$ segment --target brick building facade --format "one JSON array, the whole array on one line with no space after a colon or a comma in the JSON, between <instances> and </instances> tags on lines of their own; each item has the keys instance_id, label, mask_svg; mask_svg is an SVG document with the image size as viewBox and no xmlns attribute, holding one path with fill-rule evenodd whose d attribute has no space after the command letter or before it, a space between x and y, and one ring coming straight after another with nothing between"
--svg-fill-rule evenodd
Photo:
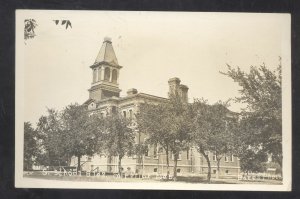
<instances>
[{"instance_id":1,"label":"brick building facade","mask_svg":"<svg viewBox=\"0 0 300 199\"><path fill-rule=\"evenodd\" d=\"M108 113L112 113L119 110L123 116L134 120L140 104L147 102L152 103L159 103L169 99L138 92L135 88L128 89L126 97L120 97L119 81L120 69L123 67L119 65L110 38L105 38L99 53L94 64L90 67L92 70L92 83L89 92L89 99L84 103L89 111L98 113L104 116ZM148 153L141 158L135 156L122 158L122 164L123 170L134 173L147 174L166 174L167 170L166 159L166 153L160 146L149 146ZM178 175L182 175L203 174L207 173L208 167L205 158L193 147L186 151L182 151L179 156L177 171ZM102 171L114 173L118 172L118 157L108 156L107 154L95 155L91 157L86 156L81 159L82 169L86 171ZM226 176L237 175L239 171L239 161L235 156L224 156L220 163L220 175ZM172 78L168 80L169 88L169 92L178 91L185 100L188 101L188 87L180 83L180 78ZM211 161L212 175L217 174L217 162L213 152L207 152ZM144 142L146 137L143 133L136 130L136 143ZM172 154L169 154L170 166L170 171L173 171L172 167L174 163ZM71 165L77 165L77 159L72 157Z\"/></svg>"}]
</instances>

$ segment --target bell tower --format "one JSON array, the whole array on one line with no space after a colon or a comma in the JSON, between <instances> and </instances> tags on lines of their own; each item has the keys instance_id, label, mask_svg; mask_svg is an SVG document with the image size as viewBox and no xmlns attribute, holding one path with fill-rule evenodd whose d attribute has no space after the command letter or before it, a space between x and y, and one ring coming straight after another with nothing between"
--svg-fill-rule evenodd
<instances>
[{"instance_id":1,"label":"bell tower","mask_svg":"<svg viewBox=\"0 0 300 199\"><path fill-rule=\"evenodd\" d=\"M119 78L119 71L122 67L118 63L112 44L111 39L107 37L105 37L100 50L93 65L89 67L92 69L92 80L91 87L89 90L89 98L97 101L115 96L115 97L119 97L121 91L118 84Z\"/></svg>"}]
</instances>

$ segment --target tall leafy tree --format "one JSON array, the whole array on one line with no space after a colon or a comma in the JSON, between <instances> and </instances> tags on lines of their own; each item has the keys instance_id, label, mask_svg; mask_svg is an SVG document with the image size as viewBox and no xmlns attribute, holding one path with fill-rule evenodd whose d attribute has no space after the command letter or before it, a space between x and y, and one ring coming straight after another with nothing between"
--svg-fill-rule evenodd
<instances>
[{"instance_id":1,"label":"tall leafy tree","mask_svg":"<svg viewBox=\"0 0 300 199\"><path fill-rule=\"evenodd\" d=\"M193 128L191 120L192 114L193 116L192 107L188 103L183 100L179 94L175 93L174 96L172 93L169 97L170 99L166 105L166 124L164 125L169 125L170 131L169 130L170 150L174 155L173 178L175 182L177 179L177 164L180 152L188 149L190 145L191 135Z\"/></svg>"},{"instance_id":2,"label":"tall leafy tree","mask_svg":"<svg viewBox=\"0 0 300 199\"><path fill-rule=\"evenodd\" d=\"M102 153L104 149L105 137L106 130L105 125L106 125L105 118L101 115L96 112L94 113L88 113L89 117L87 118L86 125L86 133L87 131L91 139L88 139L89 142L93 152L100 154Z\"/></svg>"},{"instance_id":3,"label":"tall leafy tree","mask_svg":"<svg viewBox=\"0 0 300 199\"><path fill-rule=\"evenodd\" d=\"M208 152L210 145L209 147L208 141L210 138L209 133L210 135L211 130L211 126L210 122L209 122L212 116L212 113L209 106L205 100L201 99L202 100L196 100L193 104L193 114L194 112L193 119L194 124L193 129L193 133L192 135L193 141L196 146L199 153L201 153L206 160L208 167L207 181L210 182L211 176L211 165L209 157L207 153L207 150Z\"/></svg>"},{"instance_id":4,"label":"tall leafy tree","mask_svg":"<svg viewBox=\"0 0 300 199\"><path fill-rule=\"evenodd\" d=\"M272 159L282 166L282 100L281 77L281 62L276 70L272 71L265 66L264 64L258 67L252 66L251 67L249 72L242 71L239 67L233 68L228 64L228 71L221 73L231 78L239 84L240 88L239 92L241 96L236 98L236 102L247 104L247 108L243 109L241 114L242 118L240 131L242 132L240 139L244 140L244 144L263 151L264 152L272 155Z\"/></svg>"},{"instance_id":5,"label":"tall leafy tree","mask_svg":"<svg viewBox=\"0 0 300 199\"><path fill-rule=\"evenodd\" d=\"M177 178L177 164L180 152L187 149L189 147L190 139L191 128L190 117L190 109L188 103L184 102L178 94L173 94L175 95L170 95L170 99L166 101L159 104L145 104L141 106L139 113L137 116L138 126L139 130L147 135L148 142L154 145L158 144L164 148L166 152L167 164L167 175L169 175L169 151L174 155L173 178L175 181Z\"/></svg>"},{"instance_id":6,"label":"tall leafy tree","mask_svg":"<svg viewBox=\"0 0 300 199\"><path fill-rule=\"evenodd\" d=\"M226 107L227 103L219 102L213 105L209 105L206 100L200 99L201 100L196 99L193 104L193 136L192 134L194 144L197 146L197 150L201 153L206 160L208 167L207 181L210 182L211 176L211 164L208 152L212 152L216 155L217 165L217 177L219 176L220 168L220 161L223 157L225 155L229 153L232 154L234 146L232 141L234 134L235 127L237 123L237 119L233 113L229 111Z\"/></svg>"},{"instance_id":7,"label":"tall leafy tree","mask_svg":"<svg viewBox=\"0 0 300 199\"><path fill-rule=\"evenodd\" d=\"M104 147L111 156L118 156L118 163L119 175L123 174L122 173L122 160L125 155L129 155L129 156L133 154L135 141L134 139L135 137L135 133L131 127L130 129L130 121L124 117L117 113L115 114L109 114L105 119L105 132L104 137L105 141L104 143Z\"/></svg>"},{"instance_id":8,"label":"tall leafy tree","mask_svg":"<svg viewBox=\"0 0 300 199\"><path fill-rule=\"evenodd\" d=\"M64 109L61 116L63 132L62 138L64 139L64 145L66 146L65 153L66 153L72 156L76 156L78 161L77 170L80 171L81 169L81 157L84 155L93 155L97 150L97 138L96 129L92 125L91 119L88 112L85 107L77 104L71 104Z\"/></svg>"},{"instance_id":9,"label":"tall leafy tree","mask_svg":"<svg viewBox=\"0 0 300 199\"><path fill-rule=\"evenodd\" d=\"M48 109L48 116L41 116L37 125L38 138L41 140L40 147L41 153L37 157L38 163L42 165L61 166L69 166L72 156L77 157L77 170L81 170L81 157L84 155L92 155L95 153L100 153L103 148L102 141L103 143L104 119L96 114L91 115L84 106L81 106L77 104L70 104L63 111L59 112L53 109Z\"/></svg>"},{"instance_id":10,"label":"tall leafy tree","mask_svg":"<svg viewBox=\"0 0 300 199\"><path fill-rule=\"evenodd\" d=\"M210 115L211 117L209 121L206 121L211 123L211 129L209 138L208 142L209 148L209 150L214 152L216 156L217 166L217 178L219 178L220 170L220 162L222 158L226 155L231 155L236 152L234 152L234 145L233 141L232 141L235 134L235 132L237 128L237 121L238 117L237 114L233 113L227 109L228 105L228 102L222 102L220 101L210 107L212 115Z\"/></svg>"},{"instance_id":11,"label":"tall leafy tree","mask_svg":"<svg viewBox=\"0 0 300 199\"><path fill-rule=\"evenodd\" d=\"M138 163L140 167L139 169L143 171L141 172L144 173L143 168L143 163L144 165L143 158L144 154L145 156L146 151L148 151L148 147L146 143L144 142L142 142L141 137L142 139L142 134L139 130L137 133L138 134L137 137L138 140L136 144L135 142L134 149L134 153L138 158Z\"/></svg>"},{"instance_id":12,"label":"tall leafy tree","mask_svg":"<svg viewBox=\"0 0 300 199\"><path fill-rule=\"evenodd\" d=\"M139 111L136 118L137 118L137 122L139 131L140 132L144 133L147 137L147 144L153 145L160 145L165 150L166 154L167 175L167 179L169 179L169 175L170 171L169 170L170 166L169 162L170 142L171 142L170 137L170 126L166 124L167 120L167 112L166 105L164 104L151 104L145 103L140 106Z\"/></svg>"},{"instance_id":13,"label":"tall leafy tree","mask_svg":"<svg viewBox=\"0 0 300 199\"><path fill-rule=\"evenodd\" d=\"M38 135L41 141L40 146L41 144L41 154L37 157L37 161L42 165L55 166L62 165L66 165L67 155L67 153L65 153L66 148L65 142L65 138L63 134L63 129L62 124L60 118L60 113L57 111L53 109L48 109L48 115L46 116L41 116L39 120L37 125L37 129Z\"/></svg>"},{"instance_id":14,"label":"tall leafy tree","mask_svg":"<svg viewBox=\"0 0 300 199\"><path fill-rule=\"evenodd\" d=\"M31 170L33 165L35 164L35 160L39 152L38 140L38 136L37 131L33 128L31 123L29 122L25 122L24 125L24 164L23 166L24 170Z\"/></svg>"}]
</instances>

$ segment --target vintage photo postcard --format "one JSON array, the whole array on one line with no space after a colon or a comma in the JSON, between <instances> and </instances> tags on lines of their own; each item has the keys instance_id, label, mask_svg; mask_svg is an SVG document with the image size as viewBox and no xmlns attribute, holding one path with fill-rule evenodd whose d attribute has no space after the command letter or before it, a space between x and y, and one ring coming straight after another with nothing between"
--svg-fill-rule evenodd
<instances>
[{"instance_id":1,"label":"vintage photo postcard","mask_svg":"<svg viewBox=\"0 0 300 199\"><path fill-rule=\"evenodd\" d=\"M21 188L129 189L206 190L290 191L292 182L291 159L291 20L289 14L263 13L234 13L91 11L16 10L16 61L15 186Z\"/></svg>"}]
</instances>

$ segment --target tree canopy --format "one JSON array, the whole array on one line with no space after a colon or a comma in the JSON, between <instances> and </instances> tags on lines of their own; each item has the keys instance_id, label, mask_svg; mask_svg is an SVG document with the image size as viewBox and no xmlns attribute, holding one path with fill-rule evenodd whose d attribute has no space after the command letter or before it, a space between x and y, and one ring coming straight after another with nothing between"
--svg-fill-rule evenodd
<instances>
[{"instance_id":1,"label":"tree canopy","mask_svg":"<svg viewBox=\"0 0 300 199\"><path fill-rule=\"evenodd\" d=\"M223 156L228 154L232 154L234 150L234 146L232 141L234 136L234 131L236 130L237 122L237 115L227 109L228 102L222 102L220 101L212 105L209 105L206 100L200 99L196 99L193 105L193 135L192 133L193 142L196 146L198 151L203 155L206 160L208 164L208 172L207 179L209 183L211 176L211 170L210 161L209 157L207 153L209 151L215 154L217 162L217 169L219 174L220 165L220 161Z\"/></svg>"},{"instance_id":2,"label":"tree canopy","mask_svg":"<svg viewBox=\"0 0 300 199\"><path fill-rule=\"evenodd\" d=\"M25 122L24 125L24 159L23 168L26 170L31 170L33 165L36 163L36 159L39 153L38 139L38 135L37 131L33 128L31 123L27 122Z\"/></svg>"},{"instance_id":3,"label":"tree canopy","mask_svg":"<svg viewBox=\"0 0 300 199\"><path fill-rule=\"evenodd\" d=\"M48 115L46 116L42 116L39 118L39 122L37 124L37 131L39 135L41 142L41 152L37 159L40 164L43 165L48 165L52 166L61 165L65 165L68 158L68 154L66 153L65 152L66 148L65 142L65 138L63 135L63 130L62 123L60 120L60 113L57 111L53 109L48 109Z\"/></svg>"},{"instance_id":4,"label":"tree canopy","mask_svg":"<svg viewBox=\"0 0 300 199\"><path fill-rule=\"evenodd\" d=\"M80 158L84 155L92 155L100 151L99 138L102 131L103 123L100 118L93 116L91 117L85 108L77 104L72 104L67 106L64 110L60 112L53 109L48 109L48 116L41 116L37 125L37 130L41 139L42 143L41 143L43 150L39 157L39 161L42 165L61 166L69 165L72 156L76 156L80 163ZM78 170L80 170L80 164L77 164Z\"/></svg>"},{"instance_id":5,"label":"tree canopy","mask_svg":"<svg viewBox=\"0 0 300 199\"><path fill-rule=\"evenodd\" d=\"M97 141L96 131L91 127L92 123L91 124L89 114L85 107L77 104L71 104L64 109L61 116L61 120L63 124L63 133L62 137L65 138L65 145L67 146L66 153L72 156L76 156L78 159L78 170L80 170L80 158L84 155L88 155L90 156L97 152L96 150L97 146ZM101 126L101 123L97 125Z\"/></svg>"},{"instance_id":6,"label":"tree canopy","mask_svg":"<svg viewBox=\"0 0 300 199\"><path fill-rule=\"evenodd\" d=\"M130 121L124 117L117 113L115 114L111 114L107 116L105 122L106 120L105 130L106 134L104 135L105 143L104 141L106 151L107 151L109 155L114 156L118 156L118 159L119 173L121 176L122 168L121 164L122 158L126 155L130 156L134 154L135 133L132 128L128 127L130 126Z\"/></svg>"},{"instance_id":7,"label":"tree canopy","mask_svg":"<svg viewBox=\"0 0 300 199\"><path fill-rule=\"evenodd\" d=\"M142 132L146 134L148 143L156 145L158 144L163 147L166 152L167 166L167 175L169 175L169 150L174 156L173 179L176 180L177 174L177 162L179 157L179 153L184 150L188 149L191 137L191 131L192 129L190 121L191 112L190 106L178 95L170 95L169 100L158 104L145 104L141 105L139 112L137 115L138 129Z\"/></svg>"},{"instance_id":8,"label":"tree canopy","mask_svg":"<svg viewBox=\"0 0 300 199\"><path fill-rule=\"evenodd\" d=\"M258 67L251 66L249 72L242 71L238 66L236 69L228 65L228 71L221 73L231 78L238 83L241 89L239 91L240 97L235 98L236 102L247 104L246 108L242 110L241 115L240 128L239 132L242 132L239 138L244 141L244 145L253 147L272 155L273 160L282 165L282 101L281 78L281 62L274 72L267 68L264 64Z\"/></svg>"}]
</instances>

